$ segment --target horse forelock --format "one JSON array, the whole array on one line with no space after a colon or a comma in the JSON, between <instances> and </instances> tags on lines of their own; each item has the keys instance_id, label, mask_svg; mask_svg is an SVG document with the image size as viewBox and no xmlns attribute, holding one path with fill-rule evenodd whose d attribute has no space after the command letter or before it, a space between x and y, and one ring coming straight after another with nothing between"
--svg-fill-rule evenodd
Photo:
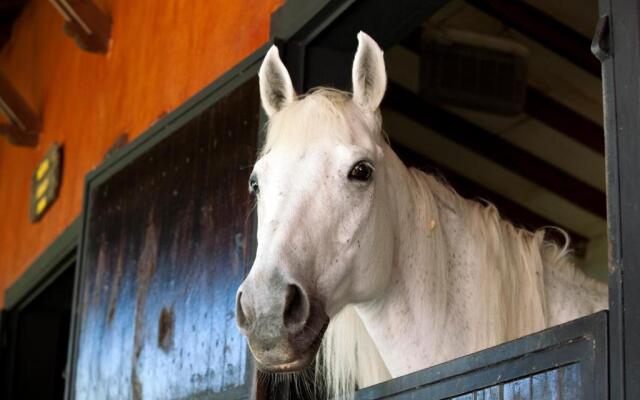
<instances>
[{"instance_id":1,"label":"horse forelock","mask_svg":"<svg viewBox=\"0 0 640 400\"><path fill-rule=\"evenodd\" d=\"M278 149L291 150L295 148L307 146L317 138L328 138L344 144L352 144L364 139L372 140L378 144L385 140L381 131L381 120L379 112L373 113L365 113L354 104L350 93L326 87L318 87L299 97L294 101L272 116L268 123L266 140L260 152L260 157L270 152Z\"/></svg>"}]
</instances>

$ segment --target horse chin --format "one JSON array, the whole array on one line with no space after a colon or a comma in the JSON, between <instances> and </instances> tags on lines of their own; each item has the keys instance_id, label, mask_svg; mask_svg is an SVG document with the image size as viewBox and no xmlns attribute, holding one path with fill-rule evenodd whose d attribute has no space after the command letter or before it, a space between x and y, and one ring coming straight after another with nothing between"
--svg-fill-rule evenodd
<instances>
[{"instance_id":1,"label":"horse chin","mask_svg":"<svg viewBox=\"0 0 640 400\"><path fill-rule=\"evenodd\" d=\"M259 358L254 356L257 368L264 373L288 373L302 370L307 367L313 362L322 342L323 337L329 322L328 317L321 328L308 346L303 350L296 351L295 357L288 361L280 363L262 363ZM301 339L292 339L297 342Z\"/></svg>"},{"instance_id":2,"label":"horse chin","mask_svg":"<svg viewBox=\"0 0 640 400\"><path fill-rule=\"evenodd\" d=\"M270 365L266 365L256 361L259 370L265 373L284 373L300 371L310 365L315 357L315 352L307 352L300 357L292 361L280 364Z\"/></svg>"}]
</instances>

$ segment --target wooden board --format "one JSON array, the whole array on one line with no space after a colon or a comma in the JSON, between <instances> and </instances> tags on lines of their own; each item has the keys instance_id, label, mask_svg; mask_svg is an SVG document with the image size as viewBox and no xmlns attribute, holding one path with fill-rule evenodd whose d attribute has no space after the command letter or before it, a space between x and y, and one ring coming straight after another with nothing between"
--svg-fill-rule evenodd
<instances>
[{"instance_id":1,"label":"wooden board","mask_svg":"<svg viewBox=\"0 0 640 400\"><path fill-rule=\"evenodd\" d=\"M248 394L251 371L246 344L235 325L235 294L248 269L253 246L252 200L247 189L247 181L256 152L259 120L259 97L256 77L250 80L192 118L150 149L126 162L122 169L97 176L90 185L81 268L80 306L77 323L77 341L73 393L77 399L100 398L136 399L169 398L216 398L224 393L226 399L243 398Z\"/></svg>"}]
</instances>

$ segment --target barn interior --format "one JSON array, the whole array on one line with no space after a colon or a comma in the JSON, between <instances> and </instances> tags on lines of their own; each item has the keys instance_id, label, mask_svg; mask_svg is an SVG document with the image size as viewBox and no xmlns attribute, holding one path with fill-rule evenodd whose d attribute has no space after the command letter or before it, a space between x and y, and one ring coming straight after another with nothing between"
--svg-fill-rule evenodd
<instances>
[{"instance_id":1,"label":"barn interior","mask_svg":"<svg viewBox=\"0 0 640 400\"><path fill-rule=\"evenodd\" d=\"M389 84L383 110L385 129L396 149L406 161L415 166L440 175L465 197L481 199L494 203L502 214L516 224L531 229L549 226L559 227L568 233L577 263L590 275L601 280L607 279L607 244L604 145L600 65L588 49L598 18L597 2L538 0L514 3L507 0L471 1L454 0L448 3L401 42L385 52ZM552 231L549 236L555 240L564 241L562 235Z\"/></svg>"}]
</instances>

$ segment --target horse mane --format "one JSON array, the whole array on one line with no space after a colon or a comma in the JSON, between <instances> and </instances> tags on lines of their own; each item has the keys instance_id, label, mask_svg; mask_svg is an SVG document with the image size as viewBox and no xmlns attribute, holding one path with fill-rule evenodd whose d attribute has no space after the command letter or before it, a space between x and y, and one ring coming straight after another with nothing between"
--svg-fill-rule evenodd
<instances>
[{"instance_id":1,"label":"horse mane","mask_svg":"<svg viewBox=\"0 0 640 400\"><path fill-rule=\"evenodd\" d=\"M344 400L350 399L357 388L367 387L392 378L377 348L353 305L347 305L332 318L326 331L316 361L316 373L317 381L325 383L328 399Z\"/></svg>"}]
</instances>

